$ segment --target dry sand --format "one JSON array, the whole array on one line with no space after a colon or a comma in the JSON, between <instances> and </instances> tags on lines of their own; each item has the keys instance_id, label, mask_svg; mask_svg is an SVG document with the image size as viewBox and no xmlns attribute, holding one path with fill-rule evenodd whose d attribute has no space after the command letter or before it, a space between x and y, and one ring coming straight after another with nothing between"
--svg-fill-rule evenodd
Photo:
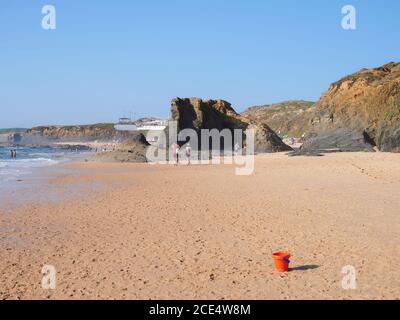
<instances>
[{"instance_id":1,"label":"dry sand","mask_svg":"<svg viewBox=\"0 0 400 320\"><path fill-rule=\"evenodd\" d=\"M0 214L0 298L7 299L88 299L289 299L400 299L400 154L339 153L316 157L289 157L283 154L257 155L255 173L250 176L236 176L232 165L177 167L164 165L79 163L71 165L80 171L65 174L48 182L42 191L38 190L31 192L60 192L65 198L50 202L40 201L12 209L3 205ZM271 252L288 249L292 254L291 272L284 274L274 272ZM41 289L41 268L46 264L55 266L57 273L57 286L55 290ZM342 268L347 265L355 266L357 273L357 290L342 289Z\"/></svg>"}]
</instances>

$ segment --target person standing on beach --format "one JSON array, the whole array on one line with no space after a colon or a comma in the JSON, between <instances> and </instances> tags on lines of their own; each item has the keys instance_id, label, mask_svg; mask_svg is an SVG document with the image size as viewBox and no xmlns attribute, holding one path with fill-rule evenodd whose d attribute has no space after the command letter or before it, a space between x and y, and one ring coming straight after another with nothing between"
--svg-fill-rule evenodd
<instances>
[{"instance_id":1,"label":"person standing on beach","mask_svg":"<svg viewBox=\"0 0 400 320\"><path fill-rule=\"evenodd\" d=\"M188 165L190 165L191 151L191 147L189 142L186 147L186 155L188 162L187 166Z\"/></svg>"},{"instance_id":2,"label":"person standing on beach","mask_svg":"<svg viewBox=\"0 0 400 320\"><path fill-rule=\"evenodd\" d=\"M236 142L234 146L234 155L237 156L239 155L240 146L238 142Z\"/></svg>"},{"instance_id":3,"label":"person standing on beach","mask_svg":"<svg viewBox=\"0 0 400 320\"><path fill-rule=\"evenodd\" d=\"M175 165L178 165L179 163L179 156L180 146L176 143L175 142L172 146L173 151L175 159Z\"/></svg>"},{"instance_id":4,"label":"person standing on beach","mask_svg":"<svg viewBox=\"0 0 400 320\"><path fill-rule=\"evenodd\" d=\"M180 147L177 143L175 153L176 161L176 165L179 165L179 157Z\"/></svg>"},{"instance_id":5,"label":"person standing on beach","mask_svg":"<svg viewBox=\"0 0 400 320\"><path fill-rule=\"evenodd\" d=\"M14 150L14 159L18 158L17 157L17 152L15 148Z\"/></svg>"},{"instance_id":6,"label":"person standing on beach","mask_svg":"<svg viewBox=\"0 0 400 320\"><path fill-rule=\"evenodd\" d=\"M13 160L14 156L14 152L11 148L10 152L10 156Z\"/></svg>"}]
</instances>

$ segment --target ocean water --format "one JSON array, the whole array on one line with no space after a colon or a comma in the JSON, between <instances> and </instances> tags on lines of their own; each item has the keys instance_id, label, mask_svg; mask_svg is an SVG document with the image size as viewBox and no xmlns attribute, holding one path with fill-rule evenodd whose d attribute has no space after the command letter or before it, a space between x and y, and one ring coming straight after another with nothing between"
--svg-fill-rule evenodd
<instances>
[{"instance_id":1,"label":"ocean water","mask_svg":"<svg viewBox=\"0 0 400 320\"><path fill-rule=\"evenodd\" d=\"M66 166L60 164L76 161L85 161L92 151L86 149L76 150L72 151L64 148L43 147L39 148L27 148L20 147L16 148L4 147L0 147L0 212L6 212L15 207L32 202L38 202L42 201L51 202L63 201L68 197L79 197L85 189L83 185L81 186L64 184L60 186L48 184L47 181L65 174L78 172L82 169L73 168ZM17 158L12 160L10 154L11 149L17 150ZM92 191L99 186L89 184Z\"/></svg>"},{"instance_id":2,"label":"ocean water","mask_svg":"<svg viewBox=\"0 0 400 320\"><path fill-rule=\"evenodd\" d=\"M64 149L48 147L33 148L19 147L15 148L5 147L0 147L0 184L3 184L8 181L16 181L25 177L30 174L34 173L41 168L53 166L59 163L66 162L75 157L77 154ZM16 150L17 154L17 159L12 159L10 154L11 150Z\"/></svg>"}]
</instances>

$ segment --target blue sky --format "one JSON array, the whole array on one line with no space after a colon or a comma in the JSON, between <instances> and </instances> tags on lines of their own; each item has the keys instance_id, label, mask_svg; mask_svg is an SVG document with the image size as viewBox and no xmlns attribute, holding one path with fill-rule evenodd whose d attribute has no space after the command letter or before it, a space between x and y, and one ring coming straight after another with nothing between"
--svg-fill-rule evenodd
<instances>
[{"instance_id":1,"label":"blue sky","mask_svg":"<svg viewBox=\"0 0 400 320\"><path fill-rule=\"evenodd\" d=\"M115 121L119 117L132 111L139 116L169 116L170 99L177 97L221 98L230 101L239 112L249 106L293 99L317 100L330 84L345 75L366 67L378 66L390 61L399 61L400 45L400 2L396 0L337 1L295 0L272 1L264 0L171 0L123 1L61 0L45 1L1 0L0 8L0 127L25 127L50 124L78 124ZM341 28L341 8L349 3L357 8L357 30L347 31ZM41 8L47 4L54 5L57 11L57 30L43 31Z\"/></svg>"}]
</instances>

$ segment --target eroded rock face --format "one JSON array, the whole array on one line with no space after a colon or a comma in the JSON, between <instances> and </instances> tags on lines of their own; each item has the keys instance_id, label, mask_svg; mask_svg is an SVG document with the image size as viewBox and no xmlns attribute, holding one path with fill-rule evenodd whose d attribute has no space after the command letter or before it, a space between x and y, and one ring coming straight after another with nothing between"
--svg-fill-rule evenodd
<instances>
[{"instance_id":1,"label":"eroded rock face","mask_svg":"<svg viewBox=\"0 0 400 320\"><path fill-rule=\"evenodd\" d=\"M233 108L230 103L222 100L204 100L197 98L177 98L172 101L171 106L171 113L172 119L178 122L178 130L189 128L197 130L204 129L214 129L222 130L226 128L231 129L244 129L247 127L247 123L243 122Z\"/></svg>"},{"instance_id":2,"label":"eroded rock face","mask_svg":"<svg viewBox=\"0 0 400 320\"><path fill-rule=\"evenodd\" d=\"M245 116L239 115L232 107L230 103L223 100L204 100L197 98L177 98L172 101L171 106L171 112L172 120L178 121L178 131L189 128L197 131L200 139L200 129L216 129L220 131L226 129L233 131L235 129L243 129L241 130L251 129L255 129L255 152L278 152L291 150L291 148L282 142L277 134L265 124L254 121Z\"/></svg>"},{"instance_id":3,"label":"eroded rock face","mask_svg":"<svg viewBox=\"0 0 400 320\"><path fill-rule=\"evenodd\" d=\"M356 147L354 151L358 151L363 144L367 144L371 147L376 146L382 151L394 151L400 147L400 63L392 62L378 68L362 70L346 77L332 84L328 91L324 93L316 104L318 115L312 120L314 129L320 135L319 146L323 147L325 140L328 147L331 143L333 138L326 134L332 132L337 135L344 134L340 138L344 144L351 144L351 141L344 141L346 135L352 139L358 136L364 137L364 141ZM348 134L348 129L352 129L352 135Z\"/></svg>"}]
</instances>

